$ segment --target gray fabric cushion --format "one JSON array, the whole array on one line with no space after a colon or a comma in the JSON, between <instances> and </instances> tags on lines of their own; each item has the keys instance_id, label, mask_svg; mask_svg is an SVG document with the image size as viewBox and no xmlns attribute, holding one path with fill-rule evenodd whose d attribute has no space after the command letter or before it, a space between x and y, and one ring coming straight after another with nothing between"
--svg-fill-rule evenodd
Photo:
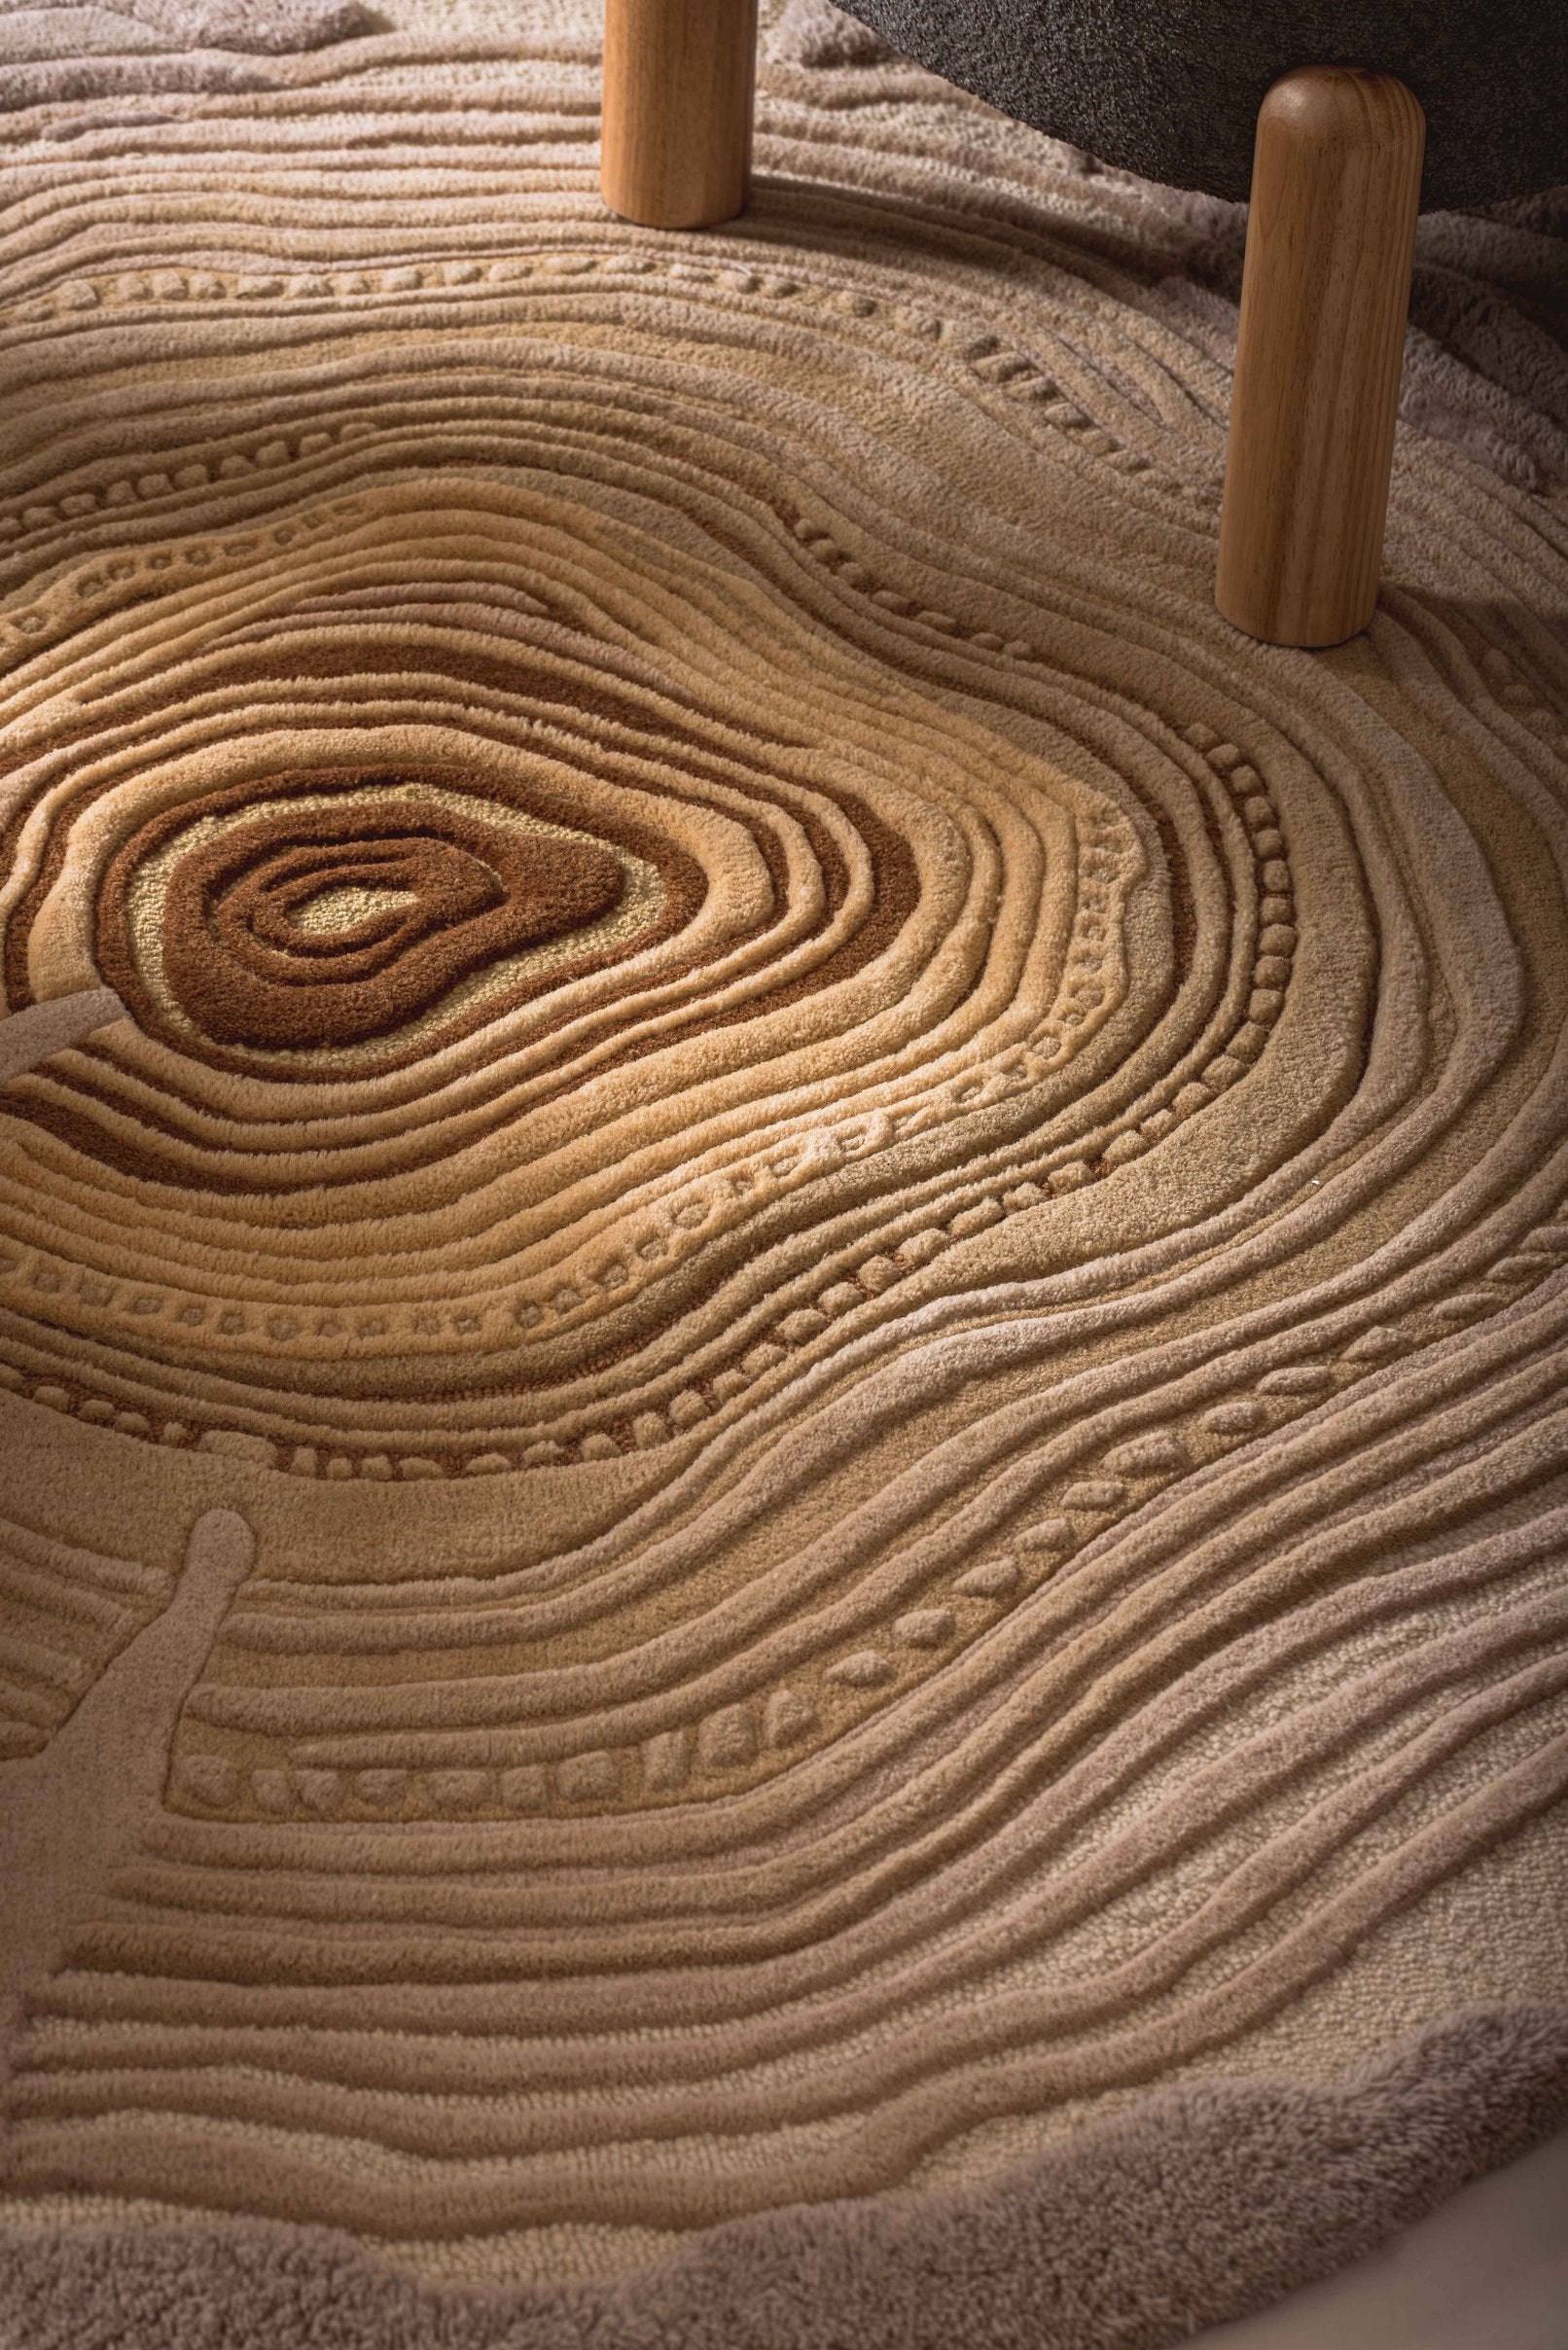
<instances>
[{"instance_id":1,"label":"gray fabric cushion","mask_svg":"<svg viewBox=\"0 0 1568 2350\"><path fill-rule=\"evenodd\" d=\"M1428 117L1423 207L1470 207L1568 181L1568 0L844 0L847 9L899 50L1013 116L1145 177L1235 198L1247 196L1257 109L1269 84L1292 66L1322 61L1393 71L1415 91Z\"/></svg>"}]
</instances>

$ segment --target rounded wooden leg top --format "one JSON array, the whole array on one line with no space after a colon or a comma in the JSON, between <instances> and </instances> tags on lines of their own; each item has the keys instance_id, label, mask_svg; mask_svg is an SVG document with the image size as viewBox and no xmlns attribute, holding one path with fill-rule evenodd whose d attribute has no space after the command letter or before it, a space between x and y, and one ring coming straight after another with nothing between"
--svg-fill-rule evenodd
<instances>
[{"instance_id":1,"label":"rounded wooden leg top","mask_svg":"<svg viewBox=\"0 0 1568 2350\"><path fill-rule=\"evenodd\" d=\"M1424 116L1414 95L1394 77L1345 68L1304 67L1284 76L1266 94L1259 116L1216 584L1217 607L1234 625L1267 642L1306 647L1338 643L1368 625L1376 600L1424 147Z\"/></svg>"},{"instance_id":2,"label":"rounded wooden leg top","mask_svg":"<svg viewBox=\"0 0 1568 2350\"><path fill-rule=\"evenodd\" d=\"M606 205L632 222L651 227L689 228L721 223L744 209L748 193L759 0L606 0L603 80L601 191Z\"/></svg>"}]
</instances>

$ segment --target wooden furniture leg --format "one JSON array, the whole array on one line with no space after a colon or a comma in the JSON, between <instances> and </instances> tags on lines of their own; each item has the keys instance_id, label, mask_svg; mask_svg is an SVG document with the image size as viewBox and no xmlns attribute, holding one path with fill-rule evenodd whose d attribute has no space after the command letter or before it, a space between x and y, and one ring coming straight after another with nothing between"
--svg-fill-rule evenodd
<instances>
[{"instance_id":1,"label":"wooden furniture leg","mask_svg":"<svg viewBox=\"0 0 1568 2350\"><path fill-rule=\"evenodd\" d=\"M1369 624L1377 592L1424 146L1424 115L1413 93L1393 76L1344 68L1305 67L1287 74L1268 90L1259 115L1216 581L1218 610L1237 627L1266 642L1306 647L1337 644Z\"/></svg>"},{"instance_id":2,"label":"wooden furniture leg","mask_svg":"<svg viewBox=\"0 0 1568 2350\"><path fill-rule=\"evenodd\" d=\"M603 79L601 192L607 206L629 220L650 227L690 228L721 223L744 209L749 180L759 0L606 0Z\"/></svg>"}]
</instances>

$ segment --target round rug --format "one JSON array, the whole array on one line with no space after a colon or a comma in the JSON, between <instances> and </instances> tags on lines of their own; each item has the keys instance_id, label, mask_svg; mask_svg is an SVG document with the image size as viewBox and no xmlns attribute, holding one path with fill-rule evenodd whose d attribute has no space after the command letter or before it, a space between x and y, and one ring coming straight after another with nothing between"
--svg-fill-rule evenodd
<instances>
[{"instance_id":1,"label":"round rug","mask_svg":"<svg viewBox=\"0 0 1568 2350\"><path fill-rule=\"evenodd\" d=\"M399 25L241 64L151 20L7 121L7 400L18 427L0 481L6 767L0 812L1 1747L18 1885L8 2212L37 2315L136 2274L155 2312L206 2261L239 2305L371 2247L402 2296L479 2279L544 2297L446 2310L454 2341L947 2342L986 2274L985 2340L1163 2344L1335 2263L1568 2113L1561 1797L1568 1774L1564 829L1568 478L1551 207L1425 223L1380 609L1365 638L1315 656L1252 645L1209 605L1241 223L1232 207L1149 189L1007 124L801 6L771 12L754 206L708 234L639 231L598 207L591 9L395 10Z\"/></svg>"}]
</instances>

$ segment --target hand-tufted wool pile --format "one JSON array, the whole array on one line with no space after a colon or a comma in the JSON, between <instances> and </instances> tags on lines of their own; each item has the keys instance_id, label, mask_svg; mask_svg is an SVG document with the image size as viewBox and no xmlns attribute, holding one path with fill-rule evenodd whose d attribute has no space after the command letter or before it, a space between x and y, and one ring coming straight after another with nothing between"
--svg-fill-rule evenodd
<instances>
[{"instance_id":1,"label":"hand-tufted wool pile","mask_svg":"<svg viewBox=\"0 0 1568 2350\"><path fill-rule=\"evenodd\" d=\"M1326 656L1251 645L1209 605L1242 216L1100 170L907 67L816 3L767 10L757 192L746 218L704 235L631 229L596 200L597 11L585 0L253 11L243 52L222 10L0 18L4 305L0 312L0 1754L9 2052L0 2341L22 2350L1155 2350L1344 2261L1568 2118L1563 1794L1568 1782L1568 434L1560 204L1424 222L1381 607L1370 635Z\"/></svg>"}]
</instances>

